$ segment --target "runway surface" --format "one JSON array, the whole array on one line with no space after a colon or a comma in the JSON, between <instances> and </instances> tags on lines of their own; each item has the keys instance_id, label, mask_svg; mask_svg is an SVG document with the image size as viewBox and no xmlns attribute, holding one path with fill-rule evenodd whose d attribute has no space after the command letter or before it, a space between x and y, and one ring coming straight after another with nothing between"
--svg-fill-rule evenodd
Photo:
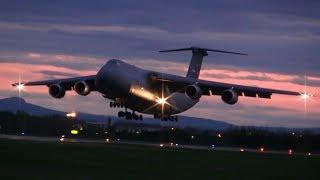
<instances>
[{"instance_id":1,"label":"runway surface","mask_svg":"<svg viewBox=\"0 0 320 180\"><path fill-rule=\"evenodd\" d=\"M80 143L93 144L91 145L98 144L107 144L135 146L145 146L161 148L171 148L188 149L197 150L218 151L241 152L245 153L247 152L251 153L276 154L291 155L308 156L315 156L319 157L320 154L316 154L308 152L304 153L298 152L294 152L294 150L289 154L289 151L277 151L264 149L261 152L261 149L253 149L241 147L222 147L187 145L171 143L154 143L139 141L129 141L118 139L113 141L106 139L86 139L78 138L56 137L42 137L34 136L14 135L10 135L0 134L0 139L18 140L33 141L47 142L70 143Z\"/></svg>"}]
</instances>

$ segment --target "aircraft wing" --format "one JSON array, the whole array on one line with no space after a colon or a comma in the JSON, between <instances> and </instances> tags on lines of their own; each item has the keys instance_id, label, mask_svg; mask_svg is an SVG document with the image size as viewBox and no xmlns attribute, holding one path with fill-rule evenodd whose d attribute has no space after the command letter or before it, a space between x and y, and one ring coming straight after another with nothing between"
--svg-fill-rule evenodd
<instances>
[{"instance_id":1,"label":"aircraft wing","mask_svg":"<svg viewBox=\"0 0 320 180\"><path fill-rule=\"evenodd\" d=\"M239 96L257 97L260 98L271 98L272 93L273 94L294 95L302 95L298 92L283 90L273 89L257 87L253 86L248 86L233 84L224 83L208 81L204 80L200 80L199 79L198 84L204 93L205 91L208 96L208 92L209 93L213 95L221 95L223 91L228 89L232 89L237 92Z\"/></svg>"},{"instance_id":2,"label":"aircraft wing","mask_svg":"<svg viewBox=\"0 0 320 180\"><path fill-rule=\"evenodd\" d=\"M233 84L217 82L197 79L167 74L159 73L154 73L154 72L149 75L151 80L154 81L160 82L168 85L169 89L173 91L181 91L185 86L190 85L197 84L201 89L203 93L203 95L221 95L224 90L233 89L240 96L244 96L262 98L271 98L272 93L273 94L293 95L297 95L295 96L302 95L298 92L283 90L271 89L252 86L248 86Z\"/></svg>"},{"instance_id":3,"label":"aircraft wing","mask_svg":"<svg viewBox=\"0 0 320 180\"><path fill-rule=\"evenodd\" d=\"M91 84L91 83L94 84L96 76L97 75L92 75L90 76L85 76L72 78L58 79L48 80L38 81L24 82L19 83L21 84L22 84L25 86L40 86L42 85L49 86L53 84L59 84L63 86L67 90L71 90L71 86L72 88L74 84L79 81L85 81ZM11 85L14 86L18 86L19 84L18 82Z\"/></svg>"}]
</instances>

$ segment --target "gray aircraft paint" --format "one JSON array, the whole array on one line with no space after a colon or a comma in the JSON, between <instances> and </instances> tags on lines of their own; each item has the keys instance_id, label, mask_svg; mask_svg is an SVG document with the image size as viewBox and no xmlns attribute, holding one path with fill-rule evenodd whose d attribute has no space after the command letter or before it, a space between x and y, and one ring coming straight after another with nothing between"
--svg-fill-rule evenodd
<instances>
[{"instance_id":1,"label":"gray aircraft paint","mask_svg":"<svg viewBox=\"0 0 320 180\"><path fill-rule=\"evenodd\" d=\"M147 91L151 92L159 97L161 96L162 87L151 87L149 83L148 84L149 79L148 75L153 71L147 71L126 63L120 60L112 59L105 64L97 74L95 84L99 92L103 94L108 98L114 100L119 99L129 108L136 111L147 114L162 114L162 109L161 104L158 104L156 102L141 98L135 96L129 92L131 86L136 86L142 88ZM194 100L186 96L184 92L170 92L168 89L165 94L166 96L170 95L170 97L167 101L170 105L164 104L164 113L168 115L175 114L185 111L195 105L199 100ZM153 108L149 108L153 106ZM156 106L153 105L157 104Z\"/></svg>"}]
</instances>

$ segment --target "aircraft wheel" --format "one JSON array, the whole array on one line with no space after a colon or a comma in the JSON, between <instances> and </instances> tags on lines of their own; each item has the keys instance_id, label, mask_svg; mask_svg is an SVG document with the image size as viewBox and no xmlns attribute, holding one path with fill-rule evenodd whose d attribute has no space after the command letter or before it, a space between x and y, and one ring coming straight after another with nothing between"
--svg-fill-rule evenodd
<instances>
[{"instance_id":1,"label":"aircraft wheel","mask_svg":"<svg viewBox=\"0 0 320 180\"><path fill-rule=\"evenodd\" d=\"M138 120L138 115L134 114L132 114L132 116L134 120Z\"/></svg>"},{"instance_id":2,"label":"aircraft wheel","mask_svg":"<svg viewBox=\"0 0 320 180\"><path fill-rule=\"evenodd\" d=\"M139 120L143 120L143 116L141 114L139 117Z\"/></svg>"},{"instance_id":3,"label":"aircraft wheel","mask_svg":"<svg viewBox=\"0 0 320 180\"><path fill-rule=\"evenodd\" d=\"M121 111L118 112L118 117L124 117L125 116L125 112Z\"/></svg>"},{"instance_id":4,"label":"aircraft wheel","mask_svg":"<svg viewBox=\"0 0 320 180\"><path fill-rule=\"evenodd\" d=\"M128 120L132 120L132 114L128 112L126 114L126 119Z\"/></svg>"}]
</instances>

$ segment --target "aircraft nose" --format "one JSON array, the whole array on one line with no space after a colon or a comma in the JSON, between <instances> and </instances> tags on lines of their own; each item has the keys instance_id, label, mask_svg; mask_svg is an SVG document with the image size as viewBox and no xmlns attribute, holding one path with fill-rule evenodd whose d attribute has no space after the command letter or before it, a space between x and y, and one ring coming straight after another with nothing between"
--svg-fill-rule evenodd
<instances>
[{"instance_id":1,"label":"aircraft nose","mask_svg":"<svg viewBox=\"0 0 320 180\"><path fill-rule=\"evenodd\" d=\"M130 82L129 77L118 68L103 68L98 72L97 77L96 86L97 86L99 90L107 94L113 94L116 96L121 96L126 95L129 93L130 87Z\"/></svg>"}]
</instances>

